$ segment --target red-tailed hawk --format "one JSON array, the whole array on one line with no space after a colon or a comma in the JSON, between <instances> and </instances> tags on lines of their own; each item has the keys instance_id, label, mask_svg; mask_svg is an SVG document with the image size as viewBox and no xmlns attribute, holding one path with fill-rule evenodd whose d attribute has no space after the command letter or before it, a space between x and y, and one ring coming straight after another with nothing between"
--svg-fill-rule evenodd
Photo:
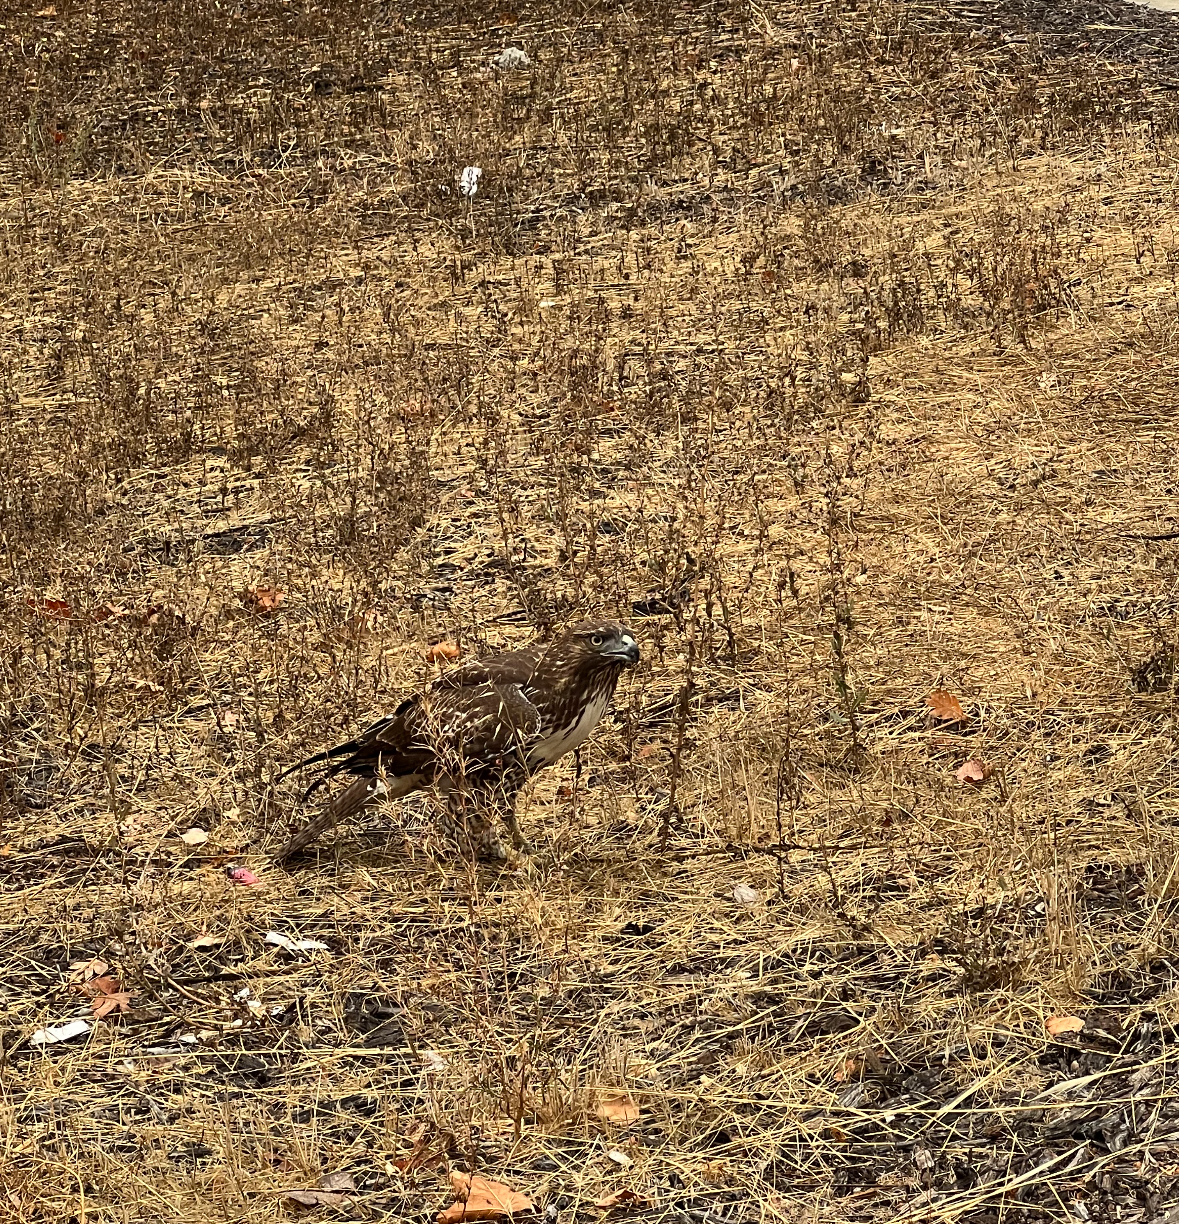
<instances>
[{"instance_id":1,"label":"red-tailed hawk","mask_svg":"<svg viewBox=\"0 0 1179 1224\"><path fill-rule=\"evenodd\" d=\"M494 830L494 814L501 814L518 849L527 846L515 819L515 797L530 776L583 744L605 714L623 670L639 662L639 650L632 632L617 622L578 622L557 640L464 663L447 671L427 689L403 701L391 715L373 724L356 738L298 763L281 776L324 761L329 763L307 794L340 773L358 778L284 846L277 857L280 861L300 850L332 825L378 799L400 797L432 785L447 798L448 818L465 849L495 857L504 856Z\"/></svg>"}]
</instances>

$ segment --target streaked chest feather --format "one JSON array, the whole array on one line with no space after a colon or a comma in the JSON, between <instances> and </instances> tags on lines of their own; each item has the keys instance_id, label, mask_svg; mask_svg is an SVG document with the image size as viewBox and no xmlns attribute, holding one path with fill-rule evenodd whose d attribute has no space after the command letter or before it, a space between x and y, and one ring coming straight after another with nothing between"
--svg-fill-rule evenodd
<instances>
[{"instance_id":1,"label":"streaked chest feather","mask_svg":"<svg viewBox=\"0 0 1179 1224\"><path fill-rule=\"evenodd\" d=\"M593 696L574 723L559 728L535 745L529 753L527 760L529 768L534 769L549 765L567 753L581 746L599 723L609 703L611 695L610 691L603 691Z\"/></svg>"}]
</instances>

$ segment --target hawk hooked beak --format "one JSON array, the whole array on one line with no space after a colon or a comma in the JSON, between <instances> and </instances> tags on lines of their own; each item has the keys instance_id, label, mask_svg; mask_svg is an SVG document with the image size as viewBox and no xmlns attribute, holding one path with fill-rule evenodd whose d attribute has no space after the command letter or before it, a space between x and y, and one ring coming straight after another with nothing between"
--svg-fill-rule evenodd
<instances>
[{"instance_id":1,"label":"hawk hooked beak","mask_svg":"<svg viewBox=\"0 0 1179 1224\"><path fill-rule=\"evenodd\" d=\"M618 640L618 645L604 653L629 665L637 664L640 659L640 652L636 640L629 634L623 634Z\"/></svg>"}]
</instances>

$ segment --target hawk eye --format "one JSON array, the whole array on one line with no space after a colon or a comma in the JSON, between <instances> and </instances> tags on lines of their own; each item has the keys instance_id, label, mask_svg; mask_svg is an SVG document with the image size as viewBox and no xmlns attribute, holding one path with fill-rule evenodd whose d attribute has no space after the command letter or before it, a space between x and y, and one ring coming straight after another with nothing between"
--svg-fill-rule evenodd
<instances>
[{"instance_id":1,"label":"hawk eye","mask_svg":"<svg viewBox=\"0 0 1179 1224\"><path fill-rule=\"evenodd\" d=\"M599 634L594 634L590 639L591 645L595 647L601 647L604 643L605 640L603 635Z\"/></svg>"}]
</instances>

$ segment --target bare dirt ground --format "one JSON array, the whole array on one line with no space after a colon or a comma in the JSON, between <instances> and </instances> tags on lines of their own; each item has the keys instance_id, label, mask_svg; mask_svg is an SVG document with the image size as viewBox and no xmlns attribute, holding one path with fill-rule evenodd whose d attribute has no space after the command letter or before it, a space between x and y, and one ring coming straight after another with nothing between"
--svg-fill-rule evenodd
<instances>
[{"instance_id":1,"label":"bare dirt ground","mask_svg":"<svg viewBox=\"0 0 1179 1224\"><path fill-rule=\"evenodd\" d=\"M990 4L484 6L460 11L369 3L36 3L0 15L0 785L0 1129L0 1216L16 1221L433 1220L463 1169L510 1186L559 1221L1174 1221L1179 1192L1176 681L1179 434L1178 40L1166 16L1121 7ZM500 867L463 865L416 800L369 813L282 870L267 858L305 812L281 768L359 726L437 670L424 656L440 640L473 652L520 643L588 613L631 620L646 657L583 758L537 780L522 813L538 852ZM289 1198L331 1177L343 1191L307 1206ZM53 1043L34 1035L80 1017L88 1031ZM507 45L527 50L528 67L491 66ZM466 165L484 171L473 200L456 188ZM268 932L327 948L284 950Z\"/></svg>"}]
</instances>

